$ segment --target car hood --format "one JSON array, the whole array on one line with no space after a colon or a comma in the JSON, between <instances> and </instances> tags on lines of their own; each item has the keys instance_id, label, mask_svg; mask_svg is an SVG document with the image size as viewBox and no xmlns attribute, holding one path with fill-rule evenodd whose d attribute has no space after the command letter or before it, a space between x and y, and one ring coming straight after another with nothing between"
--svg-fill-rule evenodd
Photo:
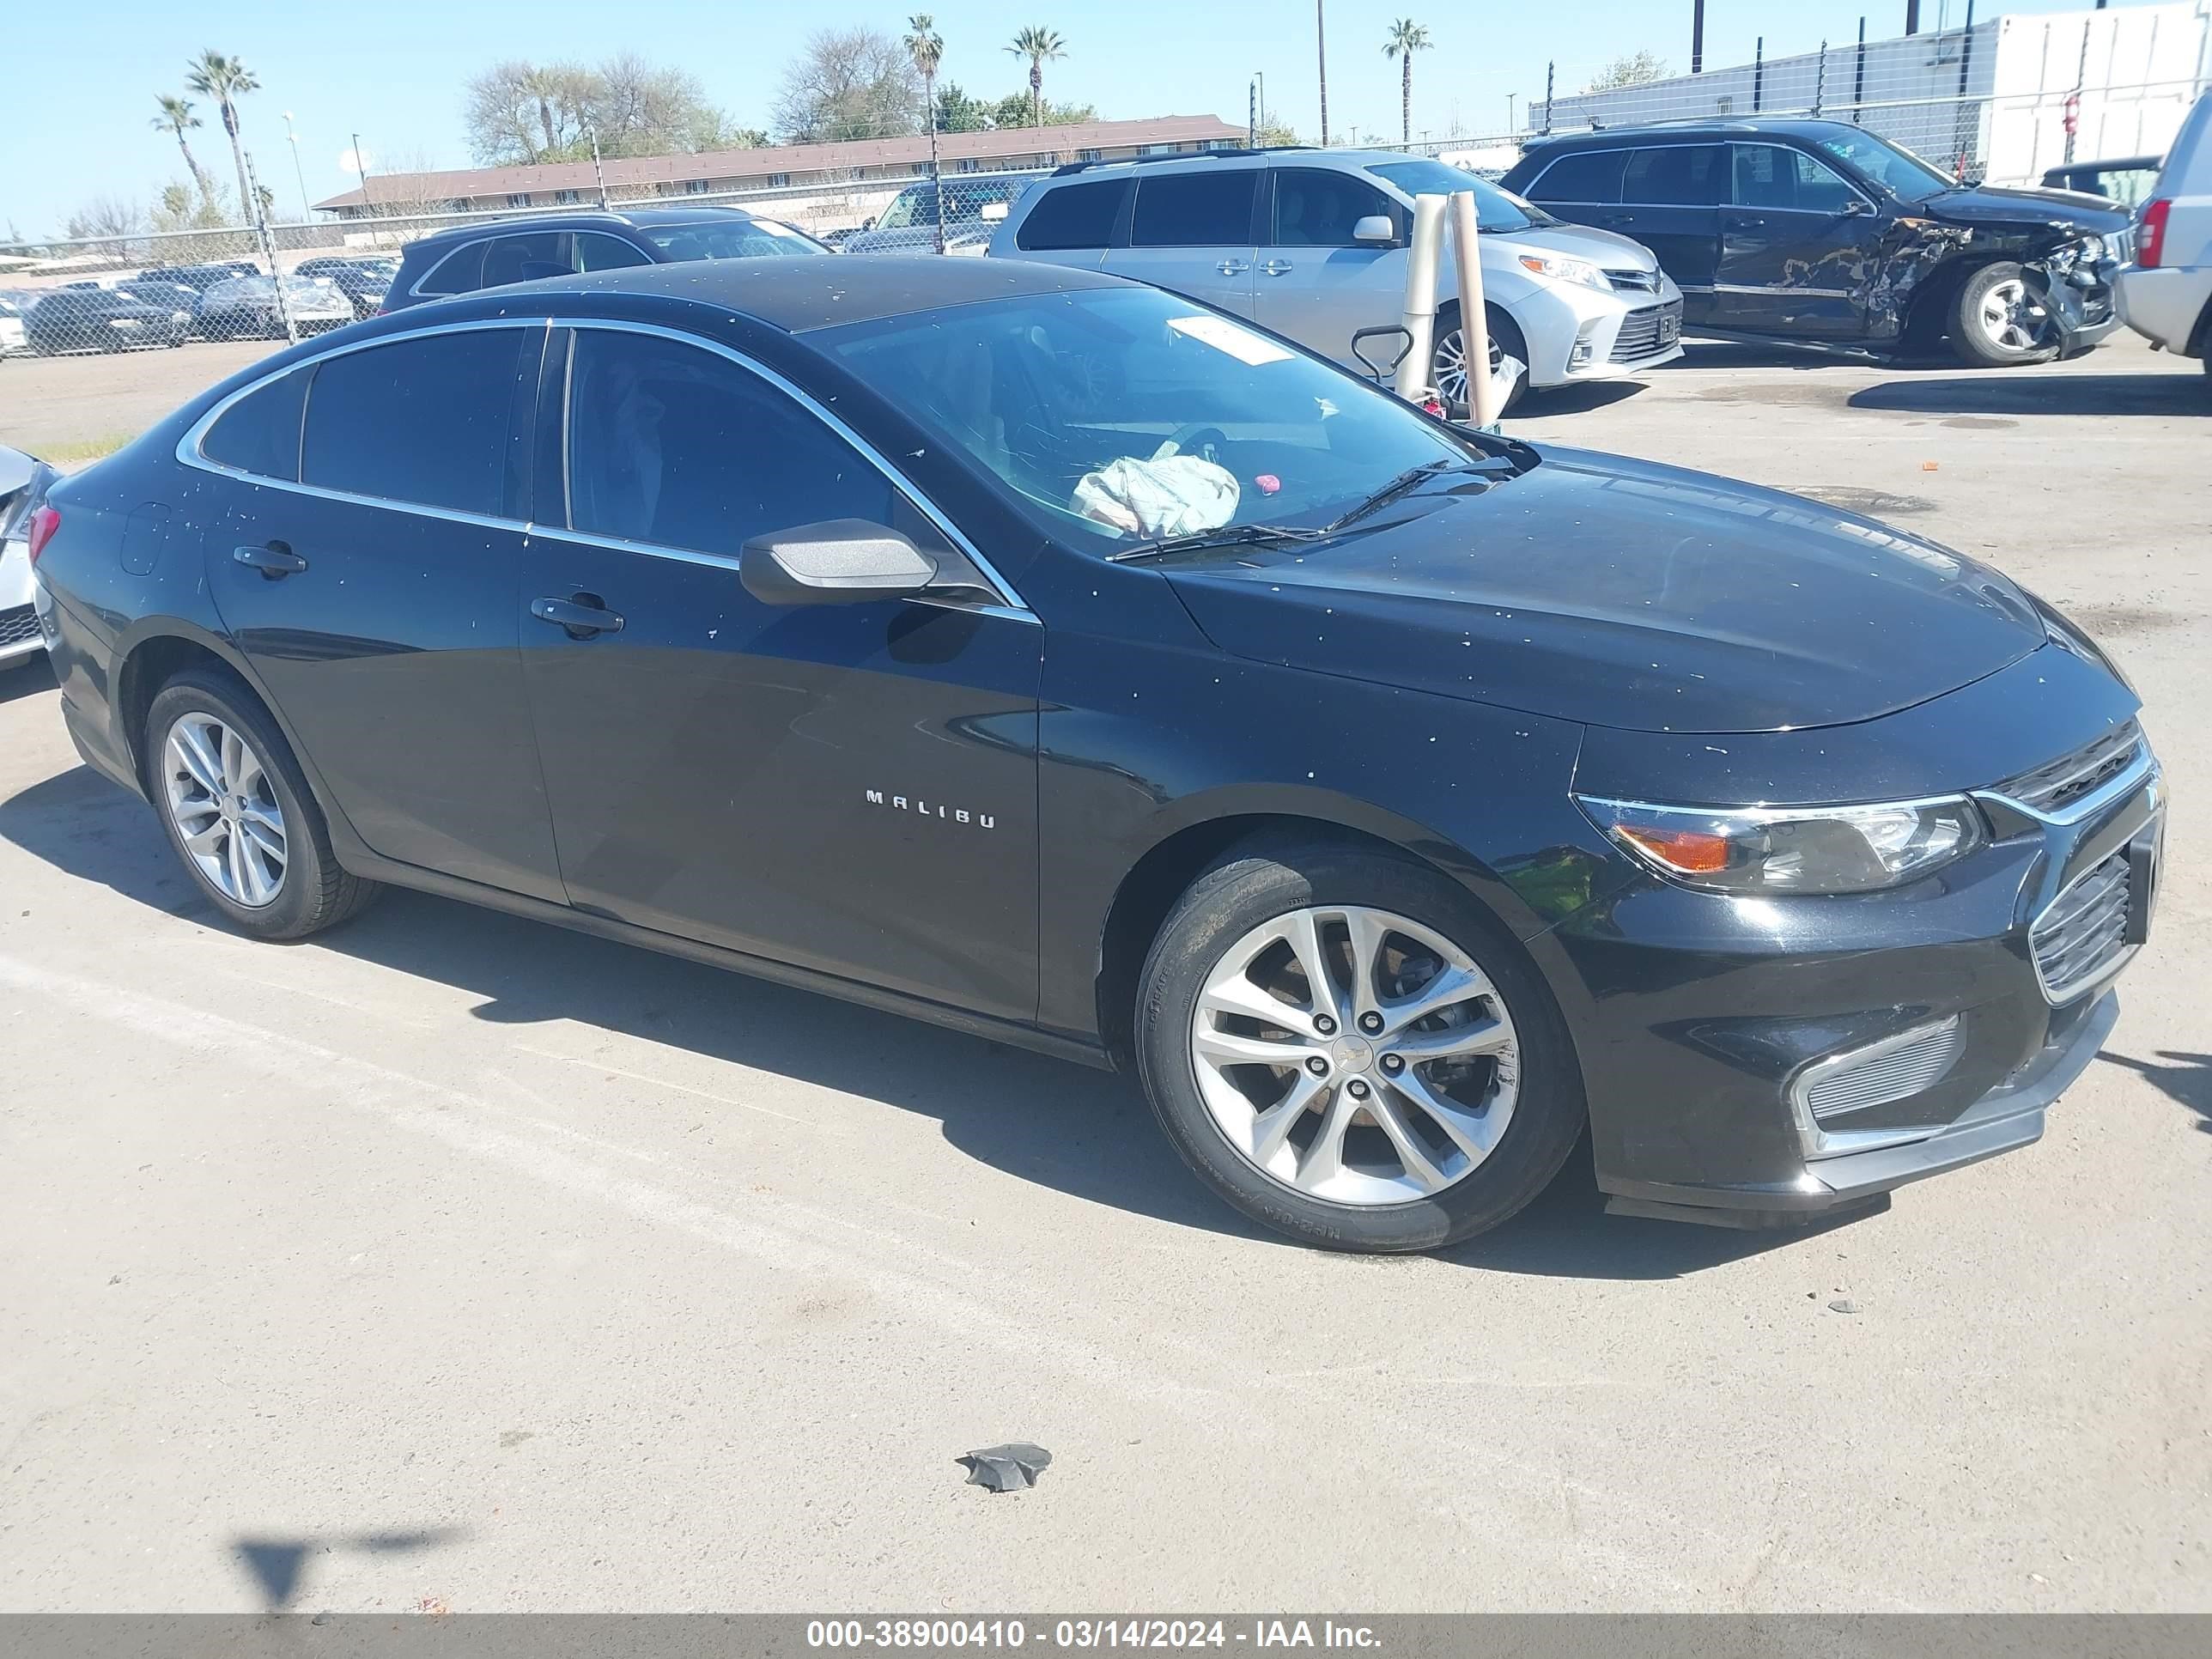
<instances>
[{"instance_id":1,"label":"car hood","mask_svg":"<svg viewBox=\"0 0 2212 1659\"><path fill-rule=\"evenodd\" d=\"M1604 229L1562 223L1517 231L1497 233L1479 238L1479 246L1511 244L1511 252L1534 247L1585 260L1605 268L1651 271L1659 268L1651 250L1627 237Z\"/></svg>"},{"instance_id":2,"label":"car hood","mask_svg":"<svg viewBox=\"0 0 2212 1659\"><path fill-rule=\"evenodd\" d=\"M2083 193L2022 187L1983 186L1961 188L1942 192L1919 204L1917 212L1942 222L1969 226L2039 226L2081 235L2112 235L2129 228L2130 214L2104 199Z\"/></svg>"},{"instance_id":3,"label":"car hood","mask_svg":"<svg viewBox=\"0 0 2212 1659\"><path fill-rule=\"evenodd\" d=\"M1160 567L1200 627L1220 648L1244 658L1607 726L1680 732L1767 731L1862 721L1922 702L2004 668L2043 644L2045 631L2029 599L2003 575L1932 544L1809 500L1690 471L1586 452L1545 447L1542 466L1486 489L1413 498L1370 529L1322 545L1240 550Z\"/></svg>"}]
</instances>

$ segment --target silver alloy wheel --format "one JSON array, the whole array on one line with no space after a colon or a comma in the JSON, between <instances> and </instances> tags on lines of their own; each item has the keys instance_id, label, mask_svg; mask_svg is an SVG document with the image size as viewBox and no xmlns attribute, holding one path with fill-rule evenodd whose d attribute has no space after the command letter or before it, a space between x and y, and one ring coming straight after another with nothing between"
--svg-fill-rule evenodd
<instances>
[{"instance_id":1,"label":"silver alloy wheel","mask_svg":"<svg viewBox=\"0 0 2212 1659\"><path fill-rule=\"evenodd\" d=\"M1189 1046L1196 1083L1212 1120L1242 1157L1270 1178L1307 1197L1364 1208L1431 1198L1466 1177L1493 1152L1510 1121L1518 1094L1519 1051L1513 1024L1498 989L1466 952L1430 927L1385 910L1352 905L1298 908L1252 929L1225 951L1206 977L1194 1011Z\"/></svg>"},{"instance_id":2,"label":"silver alloy wheel","mask_svg":"<svg viewBox=\"0 0 2212 1659\"><path fill-rule=\"evenodd\" d=\"M288 861L286 827L271 778L264 763L243 735L212 714L190 712L173 722L163 749L166 805L184 849L206 878L224 896L242 907L259 909L274 902L282 892Z\"/></svg>"},{"instance_id":3,"label":"silver alloy wheel","mask_svg":"<svg viewBox=\"0 0 2212 1659\"><path fill-rule=\"evenodd\" d=\"M1462 330L1455 329L1437 343L1434 349L1432 374L1435 388L1447 407L1472 407L1468 395L1465 343Z\"/></svg>"},{"instance_id":4,"label":"silver alloy wheel","mask_svg":"<svg viewBox=\"0 0 2212 1659\"><path fill-rule=\"evenodd\" d=\"M1984 333L1992 345L2007 351L2025 352L2041 347L2051 324L2047 308L2031 296L2024 279L2012 278L1995 283L1982 296L1979 319Z\"/></svg>"}]
</instances>

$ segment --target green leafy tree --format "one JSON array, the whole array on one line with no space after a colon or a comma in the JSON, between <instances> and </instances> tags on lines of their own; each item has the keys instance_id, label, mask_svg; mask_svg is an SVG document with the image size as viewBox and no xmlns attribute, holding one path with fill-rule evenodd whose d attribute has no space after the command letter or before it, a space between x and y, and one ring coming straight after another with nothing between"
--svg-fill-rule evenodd
<instances>
[{"instance_id":1,"label":"green leafy tree","mask_svg":"<svg viewBox=\"0 0 2212 1659\"><path fill-rule=\"evenodd\" d=\"M994 106L986 101L969 95L957 83L945 82L937 89L935 102L937 126L940 131L948 133L968 132L988 130L993 124Z\"/></svg>"},{"instance_id":2,"label":"green leafy tree","mask_svg":"<svg viewBox=\"0 0 2212 1659\"><path fill-rule=\"evenodd\" d=\"M1383 51L1385 57L1397 58L1401 64L1401 142L1411 143L1410 112L1413 82L1413 60L1414 52L1429 49L1432 44L1427 29L1409 18L1402 18L1395 22L1387 32Z\"/></svg>"},{"instance_id":3,"label":"green leafy tree","mask_svg":"<svg viewBox=\"0 0 2212 1659\"><path fill-rule=\"evenodd\" d=\"M908 18L908 32L903 42L915 67L922 78L924 119L928 138L929 168L936 196L933 234L936 251L944 252L944 211L943 190L939 169L935 92L935 77L942 58L944 42L934 30L933 17L927 14L916 14Z\"/></svg>"},{"instance_id":4,"label":"green leafy tree","mask_svg":"<svg viewBox=\"0 0 2212 1659\"><path fill-rule=\"evenodd\" d=\"M227 136L233 149L241 207L252 201L236 106L237 99L258 89L258 81L240 59L226 56L207 49L188 65L186 82L190 89L216 100Z\"/></svg>"},{"instance_id":5,"label":"green leafy tree","mask_svg":"<svg viewBox=\"0 0 2212 1659\"><path fill-rule=\"evenodd\" d=\"M1066 41L1056 31L1039 26L1029 26L1020 30L1006 49L1012 55L1028 58L1029 63L1027 76L1031 108L1030 125L1043 126L1045 108L1042 94L1043 63L1065 58Z\"/></svg>"}]
</instances>

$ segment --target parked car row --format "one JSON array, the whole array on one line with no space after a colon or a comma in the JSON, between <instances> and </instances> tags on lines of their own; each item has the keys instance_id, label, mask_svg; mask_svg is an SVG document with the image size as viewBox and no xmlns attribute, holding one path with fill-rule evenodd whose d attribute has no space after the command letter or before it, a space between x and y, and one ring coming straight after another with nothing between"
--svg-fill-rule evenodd
<instances>
[{"instance_id":1,"label":"parked car row","mask_svg":"<svg viewBox=\"0 0 2212 1659\"><path fill-rule=\"evenodd\" d=\"M6 300L8 313L21 325L21 349L46 355L175 345L191 337L212 340L287 337L278 300L279 283L244 261L215 264L154 266L112 283L80 283L49 289L14 291ZM282 278L283 306L301 333L319 333L375 312L395 267L388 259L311 259ZM0 317L0 353L9 349L8 317Z\"/></svg>"}]
</instances>

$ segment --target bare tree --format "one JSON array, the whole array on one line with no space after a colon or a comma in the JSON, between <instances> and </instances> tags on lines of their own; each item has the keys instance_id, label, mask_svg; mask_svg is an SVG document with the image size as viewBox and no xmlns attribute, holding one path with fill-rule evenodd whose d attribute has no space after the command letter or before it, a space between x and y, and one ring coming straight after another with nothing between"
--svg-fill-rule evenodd
<instances>
[{"instance_id":1,"label":"bare tree","mask_svg":"<svg viewBox=\"0 0 2212 1659\"><path fill-rule=\"evenodd\" d=\"M100 245L82 251L122 258L128 253L127 240L143 233L147 228L145 215L136 203L104 194L90 199L69 216L64 227L65 238L72 241L93 241Z\"/></svg>"},{"instance_id":2,"label":"bare tree","mask_svg":"<svg viewBox=\"0 0 2212 1659\"><path fill-rule=\"evenodd\" d=\"M1647 48L1616 58L1603 67L1585 88L1592 92L1616 89L1644 84L1667 78L1668 63Z\"/></svg>"},{"instance_id":3,"label":"bare tree","mask_svg":"<svg viewBox=\"0 0 2212 1659\"><path fill-rule=\"evenodd\" d=\"M597 83L588 100L587 117L598 134L603 155L611 157L698 152L716 149L744 147L732 141L741 136L724 112L709 103L697 78L683 69L655 66L634 53L623 52L602 62L594 72Z\"/></svg>"},{"instance_id":4,"label":"bare tree","mask_svg":"<svg viewBox=\"0 0 2212 1659\"><path fill-rule=\"evenodd\" d=\"M905 46L888 34L866 27L819 29L809 38L799 57L787 67L771 114L780 132L791 143L815 143L915 135L921 128L917 114L921 80Z\"/></svg>"}]
</instances>

